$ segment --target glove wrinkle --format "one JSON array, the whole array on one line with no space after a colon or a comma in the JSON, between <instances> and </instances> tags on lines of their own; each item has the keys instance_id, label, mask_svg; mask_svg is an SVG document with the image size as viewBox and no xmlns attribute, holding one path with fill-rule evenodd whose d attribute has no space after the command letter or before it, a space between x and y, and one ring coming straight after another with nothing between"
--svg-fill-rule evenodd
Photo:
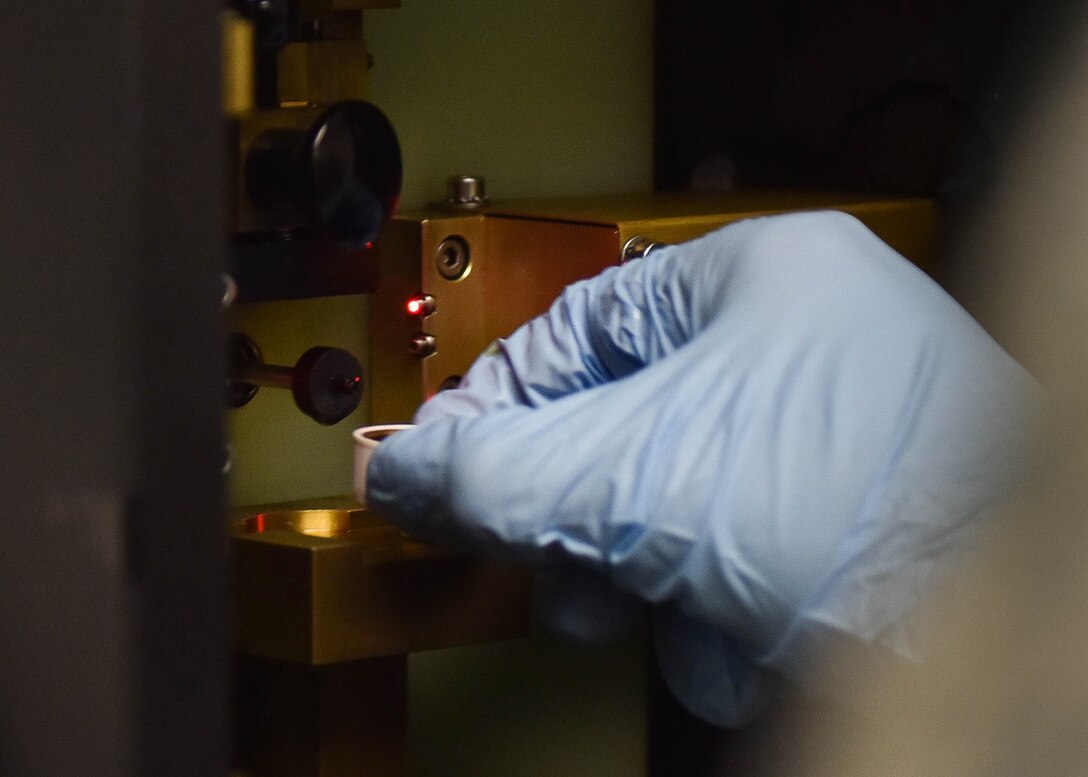
<instances>
[{"instance_id":1,"label":"glove wrinkle","mask_svg":"<svg viewBox=\"0 0 1088 777\"><path fill-rule=\"evenodd\" d=\"M882 527L887 525L886 516L890 514L887 493L895 478L902 471L903 461L916 438L920 425L919 420L936 379L938 368L936 350L930 342L923 342L919 347L911 377L907 383L911 388L900 407L892 415L899 420L889 437L887 459L870 481L869 492L862 502L855 520L848 523L837 545L836 557L830 563L825 580L812 588L812 595L798 607L796 618L807 617L814 603L827 597L843 576L857 570L860 560L870 551ZM880 630L874 612L867 620L871 629ZM785 641L793 628L792 624L785 629L781 639Z\"/></svg>"},{"instance_id":2,"label":"glove wrinkle","mask_svg":"<svg viewBox=\"0 0 1088 777\"><path fill-rule=\"evenodd\" d=\"M656 607L654 628L664 677L685 706L708 720L731 726L748 719L766 692L765 671L808 682L825 649L849 641L865 660L914 659L921 655L915 615L954 562L970 549L1030 457L1028 442L1040 396L1037 385L944 291L850 216L825 212L751 219L663 250L568 288L548 313L518 329L468 370L460 390L442 392L419 410L416 427L379 445L370 465L368 504L410 530L529 562L576 567ZM587 631L595 606L612 606L587 594L567 629Z\"/></svg>"}]
</instances>

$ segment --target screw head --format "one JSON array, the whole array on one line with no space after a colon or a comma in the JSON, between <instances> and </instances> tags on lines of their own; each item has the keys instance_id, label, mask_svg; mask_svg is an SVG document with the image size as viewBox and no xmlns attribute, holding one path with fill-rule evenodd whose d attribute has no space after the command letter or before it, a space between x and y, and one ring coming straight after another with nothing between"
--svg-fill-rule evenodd
<instances>
[{"instance_id":1,"label":"screw head","mask_svg":"<svg viewBox=\"0 0 1088 777\"><path fill-rule=\"evenodd\" d=\"M444 239L437 247L434 258L436 270L445 279L451 281L458 281L466 277L471 270L472 263L470 246L464 238L458 235L451 235Z\"/></svg>"},{"instance_id":2,"label":"screw head","mask_svg":"<svg viewBox=\"0 0 1088 777\"><path fill-rule=\"evenodd\" d=\"M448 178L448 185L447 204L458 209L469 210L475 210L480 209L487 205L488 199L486 193L485 179L480 176L461 175Z\"/></svg>"}]
</instances>

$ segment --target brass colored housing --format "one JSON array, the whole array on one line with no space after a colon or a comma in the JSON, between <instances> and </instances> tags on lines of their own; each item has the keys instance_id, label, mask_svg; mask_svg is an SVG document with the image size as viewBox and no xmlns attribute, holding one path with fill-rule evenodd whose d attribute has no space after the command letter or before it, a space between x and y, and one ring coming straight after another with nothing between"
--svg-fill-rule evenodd
<instances>
[{"instance_id":1,"label":"brass colored housing","mask_svg":"<svg viewBox=\"0 0 1088 777\"><path fill-rule=\"evenodd\" d=\"M371 416L382 423L410 421L415 409L453 376L463 375L475 358L497 338L506 336L527 320L545 311L566 286L619 263L624 244L636 236L662 243L679 243L741 219L790 211L830 209L852 213L899 252L927 271L933 272L936 211L931 199L851 195L811 191L741 190L717 194L658 194L498 203L471 214L446 209L395 217L379 241L381 289L373 296L371 310ZM458 236L469 248L470 271L458 280L448 280L441 271L443 242ZM405 313L405 300L423 292L436 297L436 313L422 322ZM423 360L410 353L409 344L421 328L435 337L437 351Z\"/></svg>"},{"instance_id":2,"label":"brass colored housing","mask_svg":"<svg viewBox=\"0 0 1088 777\"><path fill-rule=\"evenodd\" d=\"M529 576L525 570L424 545L358 507L349 497L240 508L231 514L230 538L234 568L238 660L238 765L257 777L345 777L363 772L393 776L404 774L408 651L524 636L529 632ZM379 240L380 289L372 298L370 390L374 423L408 422L418 406L450 377L463 374L489 343L545 310L566 285L619 263L624 244L635 236L667 244L690 239L722 225L748 217L799 210L835 209L853 213L896 249L928 271L932 269L936 209L930 200L849 196L812 192L736 192L716 196L664 195L508 203L469 213L448 210L396 217ZM422 293L434 296L434 315L413 317L405 308L406 301ZM243 149L268 120L260 111L241 126ZM437 351L424 359L410 350L422 334L434 335ZM306 121L313 109L302 108L291 117Z\"/></svg>"},{"instance_id":3,"label":"brass colored housing","mask_svg":"<svg viewBox=\"0 0 1088 777\"><path fill-rule=\"evenodd\" d=\"M230 118L241 118L253 110L255 105L254 32L250 22L234 12L224 12L222 20L222 59L223 77L222 94L224 113Z\"/></svg>"},{"instance_id":4,"label":"brass colored housing","mask_svg":"<svg viewBox=\"0 0 1088 777\"><path fill-rule=\"evenodd\" d=\"M364 510L347 497L243 508L233 511L230 526L236 607L236 649L249 656L313 665L325 665L436 648L525 636L529 628L529 585L527 572L508 565L474 558L418 542Z\"/></svg>"},{"instance_id":5,"label":"brass colored housing","mask_svg":"<svg viewBox=\"0 0 1088 777\"><path fill-rule=\"evenodd\" d=\"M326 40L292 43L285 45L279 53L277 75L277 93L280 104L326 104L349 100L362 100L366 98L370 57L362 37L352 40Z\"/></svg>"},{"instance_id":6,"label":"brass colored housing","mask_svg":"<svg viewBox=\"0 0 1088 777\"><path fill-rule=\"evenodd\" d=\"M417 542L343 497L234 509L229 526L235 607L235 766L252 777L347 777L358 774L403 775L407 719L407 652L527 636L529 632L529 574L523 569L470 557Z\"/></svg>"}]
</instances>

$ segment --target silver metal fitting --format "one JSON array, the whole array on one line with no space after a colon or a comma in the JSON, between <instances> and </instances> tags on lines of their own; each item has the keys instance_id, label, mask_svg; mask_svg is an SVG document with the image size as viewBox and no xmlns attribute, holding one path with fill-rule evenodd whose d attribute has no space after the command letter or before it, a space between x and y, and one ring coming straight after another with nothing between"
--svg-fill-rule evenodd
<instances>
[{"instance_id":1,"label":"silver metal fitting","mask_svg":"<svg viewBox=\"0 0 1088 777\"><path fill-rule=\"evenodd\" d=\"M482 176L461 175L448 178L446 203L455 208L465 210L477 210L486 206L488 201L485 184L485 180Z\"/></svg>"},{"instance_id":2,"label":"silver metal fitting","mask_svg":"<svg viewBox=\"0 0 1088 777\"><path fill-rule=\"evenodd\" d=\"M465 239L457 235L451 235L444 239L437 247L434 260L437 271L445 279L451 281L458 281L467 276L471 270L471 253L469 245Z\"/></svg>"},{"instance_id":3,"label":"silver metal fitting","mask_svg":"<svg viewBox=\"0 0 1088 777\"><path fill-rule=\"evenodd\" d=\"M644 236L636 236L629 239L624 245L621 251L620 260L620 264L624 264L632 260L642 258L658 248L662 248L666 244L655 242Z\"/></svg>"},{"instance_id":4,"label":"silver metal fitting","mask_svg":"<svg viewBox=\"0 0 1088 777\"><path fill-rule=\"evenodd\" d=\"M437 350L437 341L434 335L427 333L421 332L414 335L409 342L409 352L414 356L421 358L425 358L434 354Z\"/></svg>"}]
</instances>

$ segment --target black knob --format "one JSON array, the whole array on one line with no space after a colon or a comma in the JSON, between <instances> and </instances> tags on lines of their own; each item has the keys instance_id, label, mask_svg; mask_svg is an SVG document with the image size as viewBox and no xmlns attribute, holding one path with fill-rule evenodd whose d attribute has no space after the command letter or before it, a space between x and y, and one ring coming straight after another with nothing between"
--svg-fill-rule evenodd
<instances>
[{"instance_id":1,"label":"black knob","mask_svg":"<svg viewBox=\"0 0 1088 777\"><path fill-rule=\"evenodd\" d=\"M321 424L330 425L337 423L352 413L360 403L364 383L362 367L351 353L343 349L320 346L307 350L292 367L266 365L257 344L244 335L236 333L232 337L230 350L231 374L227 382L227 405L233 408L242 407L254 398L260 386L290 388L297 406L306 414Z\"/></svg>"},{"instance_id":2,"label":"black knob","mask_svg":"<svg viewBox=\"0 0 1088 777\"><path fill-rule=\"evenodd\" d=\"M246 184L248 193L255 205L266 210L302 213L333 240L357 246L373 242L395 209L401 186L402 164L399 144L393 127L383 113L369 102L349 101L335 104L327 110L306 130L280 128L263 131L253 142L246 157Z\"/></svg>"},{"instance_id":3,"label":"black knob","mask_svg":"<svg viewBox=\"0 0 1088 777\"><path fill-rule=\"evenodd\" d=\"M305 352L296 363L293 371L291 387L293 396L299 409L321 424L331 425L339 422L351 414L360 403L363 387L362 368L353 355L342 349L326 347L314 347Z\"/></svg>"}]
</instances>

